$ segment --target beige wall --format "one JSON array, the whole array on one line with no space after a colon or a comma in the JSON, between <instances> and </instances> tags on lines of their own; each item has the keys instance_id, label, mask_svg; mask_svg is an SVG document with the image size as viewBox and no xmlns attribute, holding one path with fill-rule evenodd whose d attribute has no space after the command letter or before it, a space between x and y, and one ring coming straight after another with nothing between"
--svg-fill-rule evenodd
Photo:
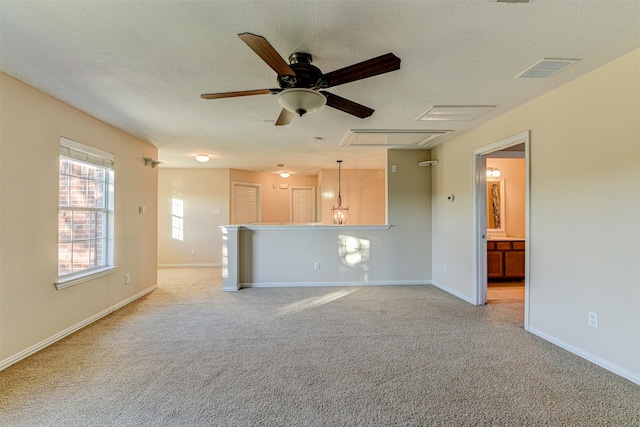
<instances>
[{"instance_id":1,"label":"beige wall","mask_svg":"<svg viewBox=\"0 0 640 427\"><path fill-rule=\"evenodd\" d=\"M386 178L384 170L350 169L341 169L341 188L342 204L349 207L348 225L375 225L386 224L385 212L386 196ZM324 169L320 174L322 224L332 224L332 215L331 208L337 205L338 187L338 169Z\"/></svg>"},{"instance_id":2,"label":"beige wall","mask_svg":"<svg viewBox=\"0 0 640 427\"><path fill-rule=\"evenodd\" d=\"M388 206L389 226L373 225L357 225L335 226L331 225L293 226L242 226L239 233L239 271L237 276L243 286L285 286L328 285L336 286L356 284L360 286L371 284L429 284L431 275L431 189L430 168L417 166L429 155L429 150L390 150L387 154L387 163L397 165L397 172L388 175ZM356 253L357 262L351 263L345 255L347 246ZM320 265L319 270L313 267L317 261ZM341 244L341 238L350 242Z\"/></svg>"},{"instance_id":3,"label":"beige wall","mask_svg":"<svg viewBox=\"0 0 640 427\"><path fill-rule=\"evenodd\" d=\"M221 233L219 227L229 223L229 169L181 169L161 168L159 172L158 195L158 266L219 266L221 262ZM180 241L171 238L171 204L174 197L184 201L184 240ZM214 210L219 210L219 214L214 214ZM192 254L193 249L196 253Z\"/></svg>"},{"instance_id":4,"label":"beige wall","mask_svg":"<svg viewBox=\"0 0 640 427\"><path fill-rule=\"evenodd\" d=\"M222 245L220 226L231 223L231 183L236 182L258 184L261 189L261 199L262 223L273 224L289 223L291 218L291 188L298 186L312 186L318 191L318 175L292 175L288 178L281 178L278 174L230 169L174 169L160 167L159 172L158 195L158 265L162 267L173 266L195 266L220 265ZM343 174L343 197L354 213L349 222L369 225L385 223L385 170L345 170ZM331 208L337 196L337 170L324 170L325 198L316 195L320 202L317 210L330 224ZM171 239L171 200L175 196L184 201L185 214L184 221L184 241ZM213 209L220 209L220 215L213 215ZM280 184L288 184L288 189L280 188ZM197 254L192 254L194 248Z\"/></svg>"},{"instance_id":5,"label":"beige wall","mask_svg":"<svg viewBox=\"0 0 640 427\"><path fill-rule=\"evenodd\" d=\"M157 148L128 135L4 74L0 74L0 115L2 124L0 132L0 366L8 364L17 357L75 326L156 285L157 170L144 165L143 156L157 157ZM118 267L115 273L57 291L54 284L57 278L57 233L59 140L62 136L115 154L115 262ZM146 215L138 214L138 206L146 206ZM131 276L130 284L123 283L125 273Z\"/></svg>"},{"instance_id":6,"label":"beige wall","mask_svg":"<svg viewBox=\"0 0 640 427\"><path fill-rule=\"evenodd\" d=\"M527 273L529 280L529 327L532 332L640 383L640 271L637 266L640 256L640 80L640 50L636 50L435 148L432 155L442 162L434 168L433 205L433 277L436 282L469 298L473 293L473 183L472 168L473 150L528 130L531 131L530 156L531 171L529 244L531 265ZM600 313L600 328L589 327L587 323L588 310ZM456 200L453 204L446 201L446 194L456 194ZM446 274L442 268L443 264L449 265Z\"/></svg>"},{"instance_id":7,"label":"beige wall","mask_svg":"<svg viewBox=\"0 0 640 427\"><path fill-rule=\"evenodd\" d=\"M259 184L261 189L261 195L262 223L285 223L291 221L291 187L296 186L310 186L317 187L318 183L318 179L316 175L292 175L288 178L282 178L277 174L230 169L230 182L241 182ZM284 189L280 188L280 184L287 184L288 188ZM229 198L229 206L231 206L231 201Z\"/></svg>"},{"instance_id":8,"label":"beige wall","mask_svg":"<svg viewBox=\"0 0 640 427\"><path fill-rule=\"evenodd\" d=\"M393 232L390 239L385 243L394 249L386 262L408 269L414 274L429 280L432 276L432 188L432 167L420 167L418 163L432 158L429 150L387 150L387 171L391 170L391 165L396 165L397 172L388 172L387 192L388 196L388 222L392 227Z\"/></svg>"},{"instance_id":9,"label":"beige wall","mask_svg":"<svg viewBox=\"0 0 640 427\"><path fill-rule=\"evenodd\" d=\"M241 182L259 184L261 189L261 204L262 214L261 223L285 223L290 222L291 214L291 187L300 186L311 186L316 188L318 203L317 209L319 218L315 221L331 225L331 207L335 205L338 191L338 175L337 170L322 170L319 175L293 175L285 179L276 174L230 169L230 182ZM356 170L342 169L342 195L344 204L350 207L349 225L366 225L385 224L385 170ZM280 188L280 184L287 184L288 188L284 189ZM230 199L229 204L231 210Z\"/></svg>"},{"instance_id":10,"label":"beige wall","mask_svg":"<svg viewBox=\"0 0 640 427\"><path fill-rule=\"evenodd\" d=\"M504 197L505 209L505 226L506 235L510 237L525 237L525 158L487 158L487 167L494 167L500 169L501 173L501 177L504 181L505 193Z\"/></svg>"}]
</instances>

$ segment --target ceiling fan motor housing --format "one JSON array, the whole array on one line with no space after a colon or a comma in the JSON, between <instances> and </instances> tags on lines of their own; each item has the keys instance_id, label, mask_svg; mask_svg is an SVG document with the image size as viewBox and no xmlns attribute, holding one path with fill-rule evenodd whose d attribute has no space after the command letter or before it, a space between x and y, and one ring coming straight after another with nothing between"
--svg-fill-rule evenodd
<instances>
[{"instance_id":1,"label":"ceiling fan motor housing","mask_svg":"<svg viewBox=\"0 0 640 427\"><path fill-rule=\"evenodd\" d=\"M324 87L321 80L323 74L320 69L311 64L312 58L311 54L301 52L297 52L289 55L290 67L296 74L295 77L280 75L277 78L279 86L284 89L295 88L301 88L316 89Z\"/></svg>"}]
</instances>

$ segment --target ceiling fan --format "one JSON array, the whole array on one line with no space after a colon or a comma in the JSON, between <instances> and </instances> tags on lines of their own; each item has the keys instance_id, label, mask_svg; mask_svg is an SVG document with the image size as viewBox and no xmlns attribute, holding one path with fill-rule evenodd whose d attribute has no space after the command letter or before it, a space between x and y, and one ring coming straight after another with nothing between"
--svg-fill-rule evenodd
<instances>
[{"instance_id":1,"label":"ceiling fan","mask_svg":"<svg viewBox=\"0 0 640 427\"><path fill-rule=\"evenodd\" d=\"M325 91L324 89L400 69L400 59L391 52L341 69L324 74L318 68L311 64L313 55L303 52L296 52L290 55L288 65L264 37L248 33L243 33L238 35L251 49L277 73L278 88L204 94L200 97L204 99L216 99L266 94L277 94L279 103L283 106L281 113L276 122L276 126L286 125L290 123L296 114L300 116L315 111L325 105L329 106L360 118L365 118L373 115L373 109Z\"/></svg>"}]
</instances>

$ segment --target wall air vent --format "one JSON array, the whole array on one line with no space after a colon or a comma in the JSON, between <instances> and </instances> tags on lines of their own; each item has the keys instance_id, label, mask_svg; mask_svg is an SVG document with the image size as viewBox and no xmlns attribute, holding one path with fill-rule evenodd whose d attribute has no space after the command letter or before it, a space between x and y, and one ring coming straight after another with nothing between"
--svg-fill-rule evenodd
<instances>
[{"instance_id":1,"label":"wall air vent","mask_svg":"<svg viewBox=\"0 0 640 427\"><path fill-rule=\"evenodd\" d=\"M438 139L452 132L451 130L386 130L364 129L351 129L347 134L339 146L347 146L351 145L362 146L397 147L412 148L416 148L420 147L425 148L432 144Z\"/></svg>"},{"instance_id":2,"label":"wall air vent","mask_svg":"<svg viewBox=\"0 0 640 427\"><path fill-rule=\"evenodd\" d=\"M543 58L521 73L513 78L548 78L571 65L579 61L578 59L567 59L547 58Z\"/></svg>"}]
</instances>

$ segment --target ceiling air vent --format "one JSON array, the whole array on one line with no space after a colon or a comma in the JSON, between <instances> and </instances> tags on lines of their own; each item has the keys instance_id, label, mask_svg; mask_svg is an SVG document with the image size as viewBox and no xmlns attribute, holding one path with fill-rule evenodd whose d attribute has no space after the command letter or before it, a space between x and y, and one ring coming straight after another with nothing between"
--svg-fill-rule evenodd
<instances>
[{"instance_id":1,"label":"ceiling air vent","mask_svg":"<svg viewBox=\"0 0 640 427\"><path fill-rule=\"evenodd\" d=\"M418 121L444 121L448 120L453 121L466 121L473 120L490 111L495 108L495 105L458 106L454 105L445 106L441 105L432 106L432 107L416 119Z\"/></svg>"},{"instance_id":2,"label":"ceiling air vent","mask_svg":"<svg viewBox=\"0 0 640 427\"><path fill-rule=\"evenodd\" d=\"M543 58L514 78L548 78L578 61L578 59L565 59L547 58Z\"/></svg>"},{"instance_id":3,"label":"ceiling air vent","mask_svg":"<svg viewBox=\"0 0 640 427\"><path fill-rule=\"evenodd\" d=\"M415 148L417 146L425 148L433 143L438 139L452 132L451 130L385 130L363 129L351 129L340 144L342 146L347 146L351 145L362 146L396 147Z\"/></svg>"}]
</instances>

